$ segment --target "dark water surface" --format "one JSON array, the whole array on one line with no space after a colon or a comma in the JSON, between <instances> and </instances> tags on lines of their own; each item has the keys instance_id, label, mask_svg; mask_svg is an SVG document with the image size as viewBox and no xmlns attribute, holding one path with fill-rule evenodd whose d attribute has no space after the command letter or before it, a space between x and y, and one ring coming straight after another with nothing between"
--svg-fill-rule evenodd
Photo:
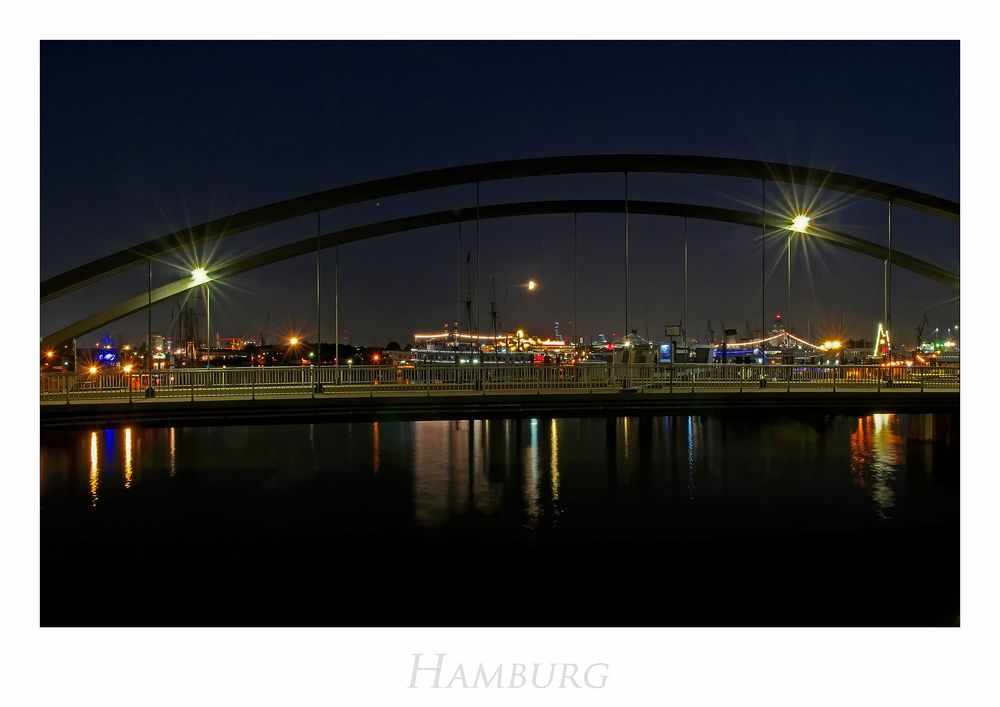
<instances>
[{"instance_id":1,"label":"dark water surface","mask_svg":"<svg viewBox=\"0 0 1000 707\"><path fill-rule=\"evenodd\" d=\"M959 615L959 491L957 415L878 415L860 416L724 416L426 421L43 431L41 454L42 624L47 625L887 625L957 624Z\"/></svg>"}]
</instances>

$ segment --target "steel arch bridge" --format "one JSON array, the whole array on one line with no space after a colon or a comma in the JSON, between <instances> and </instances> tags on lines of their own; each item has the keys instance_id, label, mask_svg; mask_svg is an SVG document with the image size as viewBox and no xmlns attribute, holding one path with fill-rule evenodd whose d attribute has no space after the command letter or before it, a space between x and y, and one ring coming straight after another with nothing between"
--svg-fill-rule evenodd
<instances>
[{"instance_id":1,"label":"steel arch bridge","mask_svg":"<svg viewBox=\"0 0 1000 707\"><path fill-rule=\"evenodd\" d=\"M635 154L631 155L587 155L535 158L444 168L354 184L272 203L171 233L81 265L41 282L41 303L47 303L90 284L184 248L229 237L310 214L377 199L435 189L525 177L604 173L655 173L676 173L743 178L834 191L898 205L958 223L959 203L911 189L853 175L820 171L807 167L719 157ZM606 213L655 215L690 218L779 230L788 228L787 217L701 205L658 201L625 200L569 200L504 203L425 213L325 233L235 260L212 270L211 279L220 279L321 249L390 234L467 221L550 214ZM51 346L103 326L201 284L187 276L156 289L130 297L43 337L43 345ZM903 252L844 232L822 229L810 234L818 241L891 263L958 290L959 275Z\"/></svg>"}]
</instances>

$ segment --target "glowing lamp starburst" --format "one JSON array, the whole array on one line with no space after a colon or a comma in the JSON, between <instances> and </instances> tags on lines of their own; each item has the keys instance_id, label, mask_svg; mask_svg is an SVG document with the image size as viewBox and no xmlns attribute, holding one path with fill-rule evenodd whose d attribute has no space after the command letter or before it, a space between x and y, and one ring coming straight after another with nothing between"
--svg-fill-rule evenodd
<instances>
[{"instance_id":1,"label":"glowing lamp starburst","mask_svg":"<svg viewBox=\"0 0 1000 707\"><path fill-rule=\"evenodd\" d=\"M203 268L196 268L191 271L192 278L196 284L200 284L208 281L209 277L207 271Z\"/></svg>"},{"instance_id":2,"label":"glowing lamp starburst","mask_svg":"<svg viewBox=\"0 0 1000 707\"><path fill-rule=\"evenodd\" d=\"M799 233L806 233L811 220L809 216L802 214L794 217L791 224L790 229L791 231Z\"/></svg>"}]
</instances>

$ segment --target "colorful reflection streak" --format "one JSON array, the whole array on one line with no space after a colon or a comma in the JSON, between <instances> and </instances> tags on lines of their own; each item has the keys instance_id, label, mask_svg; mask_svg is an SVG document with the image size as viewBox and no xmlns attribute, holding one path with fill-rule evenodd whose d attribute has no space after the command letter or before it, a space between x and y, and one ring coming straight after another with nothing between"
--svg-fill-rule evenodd
<instances>
[{"instance_id":1,"label":"colorful reflection streak","mask_svg":"<svg viewBox=\"0 0 1000 707\"><path fill-rule=\"evenodd\" d=\"M539 420L531 417L529 425L529 445L524 449L523 464L524 471L523 484L523 501L525 513L527 517L527 526L532 529L537 528L541 511L539 493L539 476L540 478L538 432Z\"/></svg>"},{"instance_id":2,"label":"colorful reflection streak","mask_svg":"<svg viewBox=\"0 0 1000 707\"><path fill-rule=\"evenodd\" d=\"M558 456L559 452L558 435L558 426L557 421L554 417L550 422L551 466L550 464L551 485L552 497L553 501L558 501L559 497L559 463Z\"/></svg>"},{"instance_id":3,"label":"colorful reflection streak","mask_svg":"<svg viewBox=\"0 0 1000 707\"><path fill-rule=\"evenodd\" d=\"M176 476L176 449L175 428L171 427L169 430L169 472L171 477Z\"/></svg>"},{"instance_id":4,"label":"colorful reflection streak","mask_svg":"<svg viewBox=\"0 0 1000 707\"><path fill-rule=\"evenodd\" d=\"M411 463L414 483L413 496L415 522L422 527L433 527L445 524L448 519L466 510L469 491L468 458L467 440L470 430L462 428L458 422L442 421L417 421L412 423L413 439Z\"/></svg>"},{"instance_id":5,"label":"colorful reflection streak","mask_svg":"<svg viewBox=\"0 0 1000 707\"><path fill-rule=\"evenodd\" d=\"M900 452L903 441L898 429L899 422L894 414L876 414L857 419L857 427L850 435L850 470L855 484L861 488L869 490L878 517L884 520L888 520L895 505L896 495L894 487L896 471L901 463Z\"/></svg>"},{"instance_id":6,"label":"colorful reflection streak","mask_svg":"<svg viewBox=\"0 0 1000 707\"><path fill-rule=\"evenodd\" d=\"M90 468L89 483L91 502L91 507L95 507L97 502L98 496L99 471L98 462L98 452L97 433L92 431L90 446Z\"/></svg>"},{"instance_id":7,"label":"colorful reflection streak","mask_svg":"<svg viewBox=\"0 0 1000 707\"><path fill-rule=\"evenodd\" d=\"M124 483L126 490L131 487L133 473L132 458L132 429L127 427L124 431L125 458L124 465Z\"/></svg>"}]
</instances>

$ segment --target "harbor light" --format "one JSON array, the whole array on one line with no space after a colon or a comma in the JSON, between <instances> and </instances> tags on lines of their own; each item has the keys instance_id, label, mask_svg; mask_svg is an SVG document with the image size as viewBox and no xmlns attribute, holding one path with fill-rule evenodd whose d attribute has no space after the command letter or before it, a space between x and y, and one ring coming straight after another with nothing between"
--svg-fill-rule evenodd
<instances>
[{"instance_id":1,"label":"harbor light","mask_svg":"<svg viewBox=\"0 0 1000 707\"><path fill-rule=\"evenodd\" d=\"M794 216L790 228L791 231L799 233L806 233L811 220L810 217L804 214Z\"/></svg>"},{"instance_id":2,"label":"harbor light","mask_svg":"<svg viewBox=\"0 0 1000 707\"><path fill-rule=\"evenodd\" d=\"M192 270L191 273L192 278L195 284L199 284L207 282L209 279L207 272L204 268L199 267Z\"/></svg>"},{"instance_id":3,"label":"harbor light","mask_svg":"<svg viewBox=\"0 0 1000 707\"><path fill-rule=\"evenodd\" d=\"M529 280L529 281L527 285L528 290L531 291L535 290L537 286L537 283L533 280Z\"/></svg>"},{"instance_id":4,"label":"harbor light","mask_svg":"<svg viewBox=\"0 0 1000 707\"><path fill-rule=\"evenodd\" d=\"M97 370L97 368L96 366L92 366L88 368L90 374L96 374Z\"/></svg>"},{"instance_id":5,"label":"harbor light","mask_svg":"<svg viewBox=\"0 0 1000 707\"><path fill-rule=\"evenodd\" d=\"M297 337L290 337L289 340L289 345L294 346L296 346L299 342L299 338Z\"/></svg>"}]
</instances>

